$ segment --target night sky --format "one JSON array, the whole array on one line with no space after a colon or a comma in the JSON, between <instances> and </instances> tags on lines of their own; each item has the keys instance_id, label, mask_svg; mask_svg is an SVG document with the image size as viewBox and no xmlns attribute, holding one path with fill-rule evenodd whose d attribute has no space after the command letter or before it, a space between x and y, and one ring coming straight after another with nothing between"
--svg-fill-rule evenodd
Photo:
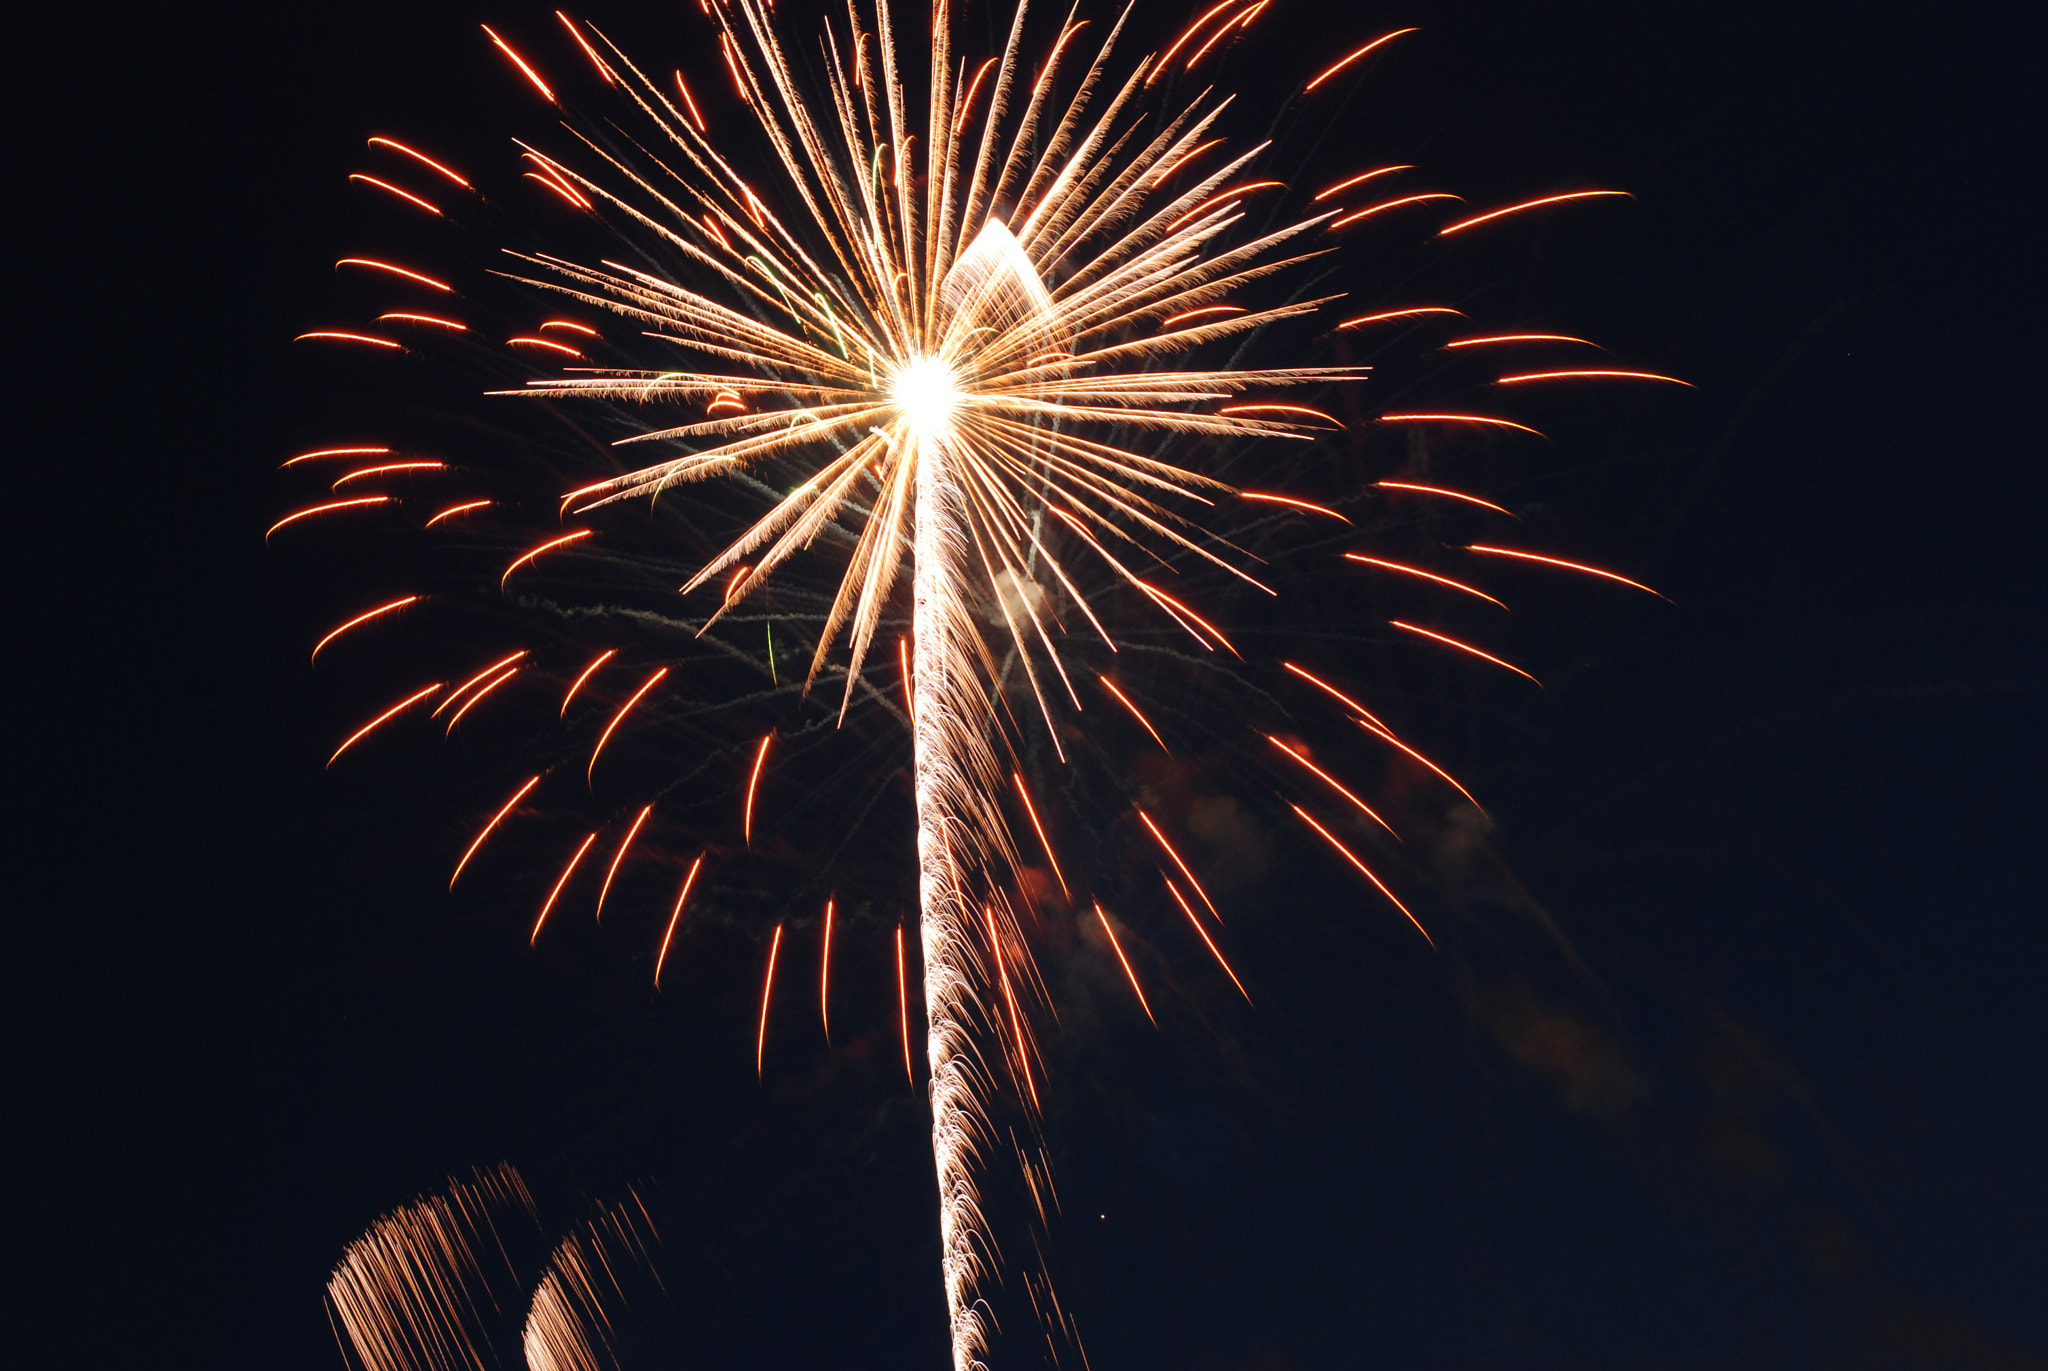
<instances>
[{"instance_id":1,"label":"night sky","mask_svg":"<svg viewBox=\"0 0 2048 1371\"><path fill-rule=\"evenodd\" d=\"M1051 1046L1050 1136L1065 1203L1053 1260L1097 1371L1392 1367L2015 1367L2048 1365L2048 1019L2043 1018L2041 473L2038 225L2023 205L2039 167L2024 111L2037 37L1969 13L1810 7L1276 3L1277 30L1229 78L1247 85L1403 24L1423 29L1303 134L1302 175L1387 152L1482 205L1588 184L1635 193L1447 267L1400 262L1388 305L1438 287L1697 383L1696 392L1548 403L1553 442L1514 488L1561 541L1648 580L1676 603L1545 584L1518 636L1549 689L1511 693L1450 666L1433 741L1489 802L1493 831L1441 829L1426 863L1460 933L1435 957L1298 832L1261 826L1227 902L1255 1013L1180 950L1156 1032L1082 967L1054 973L1073 1011ZM893 1368L945 1365L926 1117L874 1012L829 1053L793 1020L758 1084L751 1069L757 943L708 940L679 994L652 996L641 954L590 936L528 950L529 891L512 867L451 901L445 871L493 788L389 753L344 777L320 763L370 699L315 680L304 654L351 584L266 550L260 533L294 497L273 471L354 393L287 340L341 309L331 263L361 237L363 136L389 127L500 165L518 87L480 46L479 20L559 44L545 7L373 4L50 12L16 58L36 96L11 194L42 243L14 259L19 494L14 502L18 785L11 928L9 1233L12 1365L338 1367L321 1285L344 1245L379 1214L478 1164L516 1163L559 1229L637 1181L661 1197L673 1366ZM637 52L715 80L694 5L595 10Z\"/></svg>"}]
</instances>

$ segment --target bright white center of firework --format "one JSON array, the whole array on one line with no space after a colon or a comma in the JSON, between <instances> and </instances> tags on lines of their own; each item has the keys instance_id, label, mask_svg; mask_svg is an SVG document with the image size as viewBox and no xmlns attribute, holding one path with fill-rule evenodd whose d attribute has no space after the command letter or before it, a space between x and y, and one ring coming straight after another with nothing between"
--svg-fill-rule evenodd
<instances>
[{"instance_id":1,"label":"bright white center of firework","mask_svg":"<svg viewBox=\"0 0 2048 1371\"><path fill-rule=\"evenodd\" d=\"M946 431L962 398L952 369L936 358L916 358L901 366L891 378L890 397L919 437L931 437Z\"/></svg>"}]
</instances>

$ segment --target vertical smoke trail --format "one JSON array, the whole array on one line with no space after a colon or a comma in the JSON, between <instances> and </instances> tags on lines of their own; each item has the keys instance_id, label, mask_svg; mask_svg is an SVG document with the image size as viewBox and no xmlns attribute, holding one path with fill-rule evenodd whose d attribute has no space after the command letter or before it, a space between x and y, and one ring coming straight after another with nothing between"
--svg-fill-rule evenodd
<instances>
[{"instance_id":1,"label":"vertical smoke trail","mask_svg":"<svg viewBox=\"0 0 2048 1371\"><path fill-rule=\"evenodd\" d=\"M975 1292L983 1270L985 1233L974 1176L987 1126L980 1088L982 1073L967 1016L976 998L972 910L959 876L976 838L971 768L989 748L971 699L969 648L974 628L963 621L961 560L965 552L960 502L942 435L912 432L906 436L916 445L913 599L914 780L925 1004L935 1167L939 1194L943 1270L955 1371L970 1371L986 1347L986 1329Z\"/></svg>"}]
</instances>

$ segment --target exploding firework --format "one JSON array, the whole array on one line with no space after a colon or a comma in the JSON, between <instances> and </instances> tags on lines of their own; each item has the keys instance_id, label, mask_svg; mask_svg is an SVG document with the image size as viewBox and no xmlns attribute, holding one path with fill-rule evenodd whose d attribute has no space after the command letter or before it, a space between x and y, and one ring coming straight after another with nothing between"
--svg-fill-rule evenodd
<instances>
[{"instance_id":1,"label":"exploding firework","mask_svg":"<svg viewBox=\"0 0 2048 1371\"><path fill-rule=\"evenodd\" d=\"M657 988L713 865L761 845L763 796L781 754L835 729L907 732L918 958L947 1306L956 1371L976 1365L990 1338L982 1284L997 1256L977 1185L1004 1137L992 1114L1001 1096L1034 1128L1044 1067L1031 1027L1048 1002L1031 935L1051 905L1107 952L1148 1020L1156 1014L1122 922L1059 855L1025 759L1048 747L1061 765L1086 700L1117 712L1170 754L1155 711L1113 673L1132 645L1257 691L1329 706L1391 760L1477 806L1469 790L1323 669L1239 648L1200 586L1273 597L1266 560L1235 534L1242 515L1344 530L1349 502L1254 490L1225 475L1242 451L1316 450L1359 412L1363 365L1247 366L1248 348L1465 317L1446 305L1344 312L1313 289L1314 263L1356 225L1440 209L1458 196L1405 187L1406 166L1364 168L1278 211L1293 189L1256 171L1266 145L1227 146L1228 95L1166 98L1260 20L1270 0L1225 0L1152 54L1121 56L1128 12L1102 28L1068 18L1042 36L1021 3L994 54L963 53L947 3L922 27L854 6L798 61L764 0L705 4L740 133L713 135L705 78L644 70L595 26L559 14L561 50L617 117L577 113L550 61L488 28L484 34L532 96L560 115L555 145L520 144L521 176L567 217L566 250L522 242L474 289L427 265L354 255L337 264L399 293L374 323L309 330L305 341L379 355L470 345L503 322L483 302L490 289L558 316L505 326L498 393L552 408L611 463L600 480L561 480L537 529L529 502L467 489L424 503L418 529L498 552L493 591L546 626L533 642L396 693L336 747L330 765L408 720L430 715L448 733L542 682L564 730L481 818L454 864L451 886L552 786L596 795L621 771L648 787L568 844L530 924L537 942L577 889L602 918L622 870L657 847L656 809L687 810L699 849L682 860L649 952ZM1432 947L1431 934L1374 850L1393 823L1292 732L1260 735L1285 813ZM683 653L647 644L677 630L768 678L768 697L813 701L802 728L719 738L711 712L722 695L763 696L759 681L706 696L687 724L709 761L664 776L632 741L675 694ZM461 470L396 438L328 443L285 465L337 475L321 498L279 518L269 535L398 511ZM487 226L496 210L448 159L380 134L380 170L351 178L402 213ZM1135 803L1128 810L1177 919L1247 1002L1252 997L1222 947L1222 912L1169 818ZM1650 588L1582 561L1492 540L1459 545L1473 571L1346 548L1349 566L1504 610L1476 580L1490 561ZM663 610L619 607L651 517L680 520L695 558ZM1511 437L1538 431L1493 407L1425 405L1373 415L1378 424ZM1536 676L1460 628L1387 617L1392 637L1534 682ZM318 640L315 657L452 597L410 590L364 605ZM1683 383L1633 367L1501 367L1498 396L1556 383ZM762 1071L778 989L796 973L781 921L767 939L754 1047ZM1460 357L1590 347L1566 335L1496 331L1446 341ZM1445 218L1439 237L1618 192L1581 189ZM1305 101L1410 31L1398 29L1299 73ZM1497 502L1430 482L1384 479L1372 490L1505 516ZM587 1365L597 1352L544 1320L527 1338L549 1364ZM904 1067L912 1073L910 961L898 926L892 966ZM836 900L819 920L818 1009L830 1037ZM832 578L798 614L771 597L822 553ZM1016 1143L1022 1177L1042 1216L1052 1191L1042 1147ZM571 1251L548 1297L563 1310L589 1295L587 1267ZM809 662L785 684L773 630L808 637ZM1026 1278L1042 1322L1079 1341L1049 1285ZM722 838L701 815L714 788L728 816ZM762 647L720 635L763 625Z\"/></svg>"}]
</instances>

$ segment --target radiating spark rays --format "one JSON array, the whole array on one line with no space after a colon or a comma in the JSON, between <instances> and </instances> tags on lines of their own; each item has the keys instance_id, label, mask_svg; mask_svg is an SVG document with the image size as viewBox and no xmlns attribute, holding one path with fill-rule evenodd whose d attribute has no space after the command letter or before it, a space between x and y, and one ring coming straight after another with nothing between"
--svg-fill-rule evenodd
<instances>
[{"instance_id":1,"label":"radiating spark rays","mask_svg":"<svg viewBox=\"0 0 2048 1371\"><path fill-rule=\"evenodd\" d=\"M573 681L565 694L558 714L558 718L566 718L566 711L584 685L610 660L617 655L617 649L606 649L595 657Z\"/></svg>"},{"instance_id":2,"label":"radiating spark rays","mask_svg":"<svg viewBox=\"0 0 2048 1371\"><path fill-rule=\"evenodd\" d=\"M1614 197L1633 198L1629 192L1614 190L1587 190L1546 196L1508 206L1460 221L1439 229L1438 236L1444 236L1513 214L1558 203L1598 197Z\"/></svg>"},{"instance_id":3,"label":"radiating spark rays","mask_svg":"<svg viewBox=\"0 0 2048 1371\"><path fill-rule=\"evenodd\" d=\"M899 1005L899 1028L906 1081L914 1086L915 1080L911 1057L908 1014L906 967L903 925L899 923L895 930L895 948L896 982Z\"/></svg>"},{"instance_id":4,"label":"radiating spark rays","mask_svg":"<svg viewBox=\"0 0 2048 1371\"><path fill-rule=\"evenodd\" d=\"M1301 807L1290 803L1289 807L1332 846L1400 911L1434 949L1435 945L1432 937L1416 917L1379 877L1368 868L1346 845Z\"/></svg>"},{"instance_id":5,"label":"radiating spark rays","mask_svg":"<svg viewBox=\"0 0 2048 1371\"><path fill-rule=\"evenodd\" d=\"M669 667L663 666L656 669L650 676L620 708L610 720L593 749L586 771L586 784L594 784L594 767L608 742L636 705L668 675Z\"/></svg>"},{"instance_id":6,"label":"radiating spark rays","mask_svg":"<svg viewBox=\"0 0 2048 1371\"><path fill-rule=\"evenodd\" d=\"M1500 513L1512 518L1520 518L1502 506L1466 493L1435 486L1401 481L1382 480L1374 483L1377 487L1425 494L1457 500Z\"/></svg>"},{"instance_id":7,"label":"radiating spark rays","mask_svg":"<svg viewBox=\"0 0 2048 1371\"><path fill-rule=\"evenodd\" d=\"M1670 601L1669 597L1644 584L1613 572L1588 565L1550 556L1519 550L1483 545L1467 545L1466 551L1507 557L1578 572L1617 582Z\"/></svg>"},{"instance_id":8,"label":"radiating spark rays","mask_svg":"<svg viewBox=\"0 0 2048 1371\"><path fill-rule=\"evenodd\" d=\"M654 987L658 992L660 988L660 977L670 951L671 945L695 882L707 854L701 853L693 862L681 885L659 948L654 975ZM759 1066L757 1059L757 1074Z\"/></svg>"},{"instance_id":9,"label":"radiating spark rays","mask_svg":"<svg viewBox=\"0 0 2048 1371\"><path fill-rule=\"evenodd\" d=\"M1326 516L1347 524L1353 522L1341 513L1325 506L1295 498L1268 493L1240 490L1237 496L1242 499L1278 504Z\"/></svg>"},{"instance_id":10,"label":"radiating spark rays","mask_svg":"<svg viewBox=\"0 0 2048 1371\"><path fill-rule=\"evenodd\" d=\"M758 785L773 736L773 731L763 736L757 748L749 774L743 805L743 838L746 846L751 847L751 828Z\"/></svg>"},{"instance_id":11,"label":"radiating spark rays","mask_svg":"<svg viewBox=\"0 0 2048 1371\"><path fill-rule=\"evenodd\" d=\"M595 920L601 922L603 911L612 885L642 827L651 815L653 806L650 802L639 811L620 843L607 869L595 907Z\"/></svg>"},{"instance_id":12,"label":"radiating spark rays","mask_svg":"<svg viewBox=\"0 0 2048 1371\"><path fill-rule=\"evenodd\" d=\"M309 656L309 661L316 661L321 651L337 638L361 625L420 601L421 597L415 594L402 597L359 614L332 629L316 643Z\"/></svg>"},{"instance_id":13,"label":"radiating spark rays","mask_svg":"<svg viewBox=\"0 0 2048 1371\"><path fill-rule=\"evenodd\" d=\"M411 158L441 175L463 189L471 189L471 183L451 168L402 142L383 135L375 135L366 140L369 146L387 148Z\"/></svg>"},{"instance_id":14,"label":"radiating spark rays","mask_svg":"<svg viewBox=\"0 0 2048 1371\"><path fill-rule=\"evenodd\" d=\"M824 911L820 963L819 1002L822 1029L829 1049L831 1041L829 1010L829 995L832 941L835 903L834 899L828 898Z\"/></svg>"},{"instance_id":15,"label":"radiating spark rays","mask_svg":"<svg viewBox=\"0 0 2048 1371\"><path fill-rule=\"evenodd\" d=\"M506 585L511 574L522 566L529 564L542 555L552 550L581 540L594 534L595 530L586 528L573 531L550 540L516 558L501 575L501 589Z\"/></svg>"},{"instance_id":16,"label":"radiating spark rays","mask_svg":"<svg viewBox=\"0 0 2048 1371\"><path fill-rule=\"evenodd\" d=\"M1362 59L1383 45L1401 36L1418 31L1414 26L1390 32L1376 39L1344 57L1311 80L1304 88L1304 92L1312 91L1339 73Z\"/></svg>"},{"instance_id":17,"label":"radiating spark rays","mask_svg":"<svg viewBox=\"0 0 2048 1371\"><path fill-rule=\"evenodd\" d=\"M1093 907L1101 927L1127 979L1148 1019L1156 1029L1157 1021L1151 1010L1133 969L1107 917L1099 903L1095 903Z\"/></svg>"},{"instance_id":18,"label":"radiating spark rays","mask_svg":"<svg viewBox=\"0 0 2048 1371\"><path fill-rule=\"evenodd\" d=\"M1247 990L1175 883L1162 872L1162 879L1171 895L1217 963L1226 973L1249 1005L1253 1002Z\"/></svg>"},{"instance_id":19,"label":"radiating spark rays","mask_svg":"<svg viewBox=\"0 0 2048 1371\"><path fill-rule=\"evenodd\" d=\"M414 692L381 713L346 738L330 757L324 765L330 767L345 752L376 728L401 713L406 709L442 689L442 683L437 682Z\"/></svg>"},{"instance_id":20,"label":"radiating spark rays","mask_svg":"<svg viewBox=\"0 0 2048 1371\"><path fill-rule=\"evenodd\" d=\"M1493 596L1464 583L1423 569L1358 553L1348 552L1343 555L1345 560L1372 566L1423 579L1486 601L1506 610L1507 604Z\"/></svg>"},{"instance_id":21,"label":"radiating spark rays","mask_svg":"<svg viewBox=\"0 0 2048 1371\"><path fill-rule=\"evenodd\" d=\"M1098 679L1103 686L1145 729L1154 739L1165 753L1171 756L1171 750L1143 712L1109 678L1098 673Z\"/></svg>"},{"instance_id":22,"label":"radiating spark rays","mask_svg":"<svg viewBox=\"0 0 2048 1371\"><path fill-rule=\"evenodd\" d=\"M1144 825L1180 871L1213 915L1221 922L1220 912L1190 868L1178 853L1159 827L1143 809L1133 809Z\"/></svg>"},{"instance_id":23,"label":"radiating spark rays","mask_svg":"<svg viewBox=\"0 0 2048 1371\"><path fill-rule=\"evenodd\" d=\"M780 943L782 939L783 927L779 922L774 930L765 973L757 1037L757 1079L762 1077L765 1052L765 1042Z\"/></svg>"},{"instance_id":24,"label":"radiating spark rays","mask_svg":"<svg viewBox=\"0 0 2048 1371\"><path fill-rule=\"evenodd\" d=\"M1530 673L1515 665L1465 642L1435 631L1397 620L1388 620L1390 624L1407 632L1427 638L1451 647L1510 671L1541 686L1541 682Z\"/></svg>"},{"instance_id":25,"label":"radiating spark rays","mask_svg":"<svg viewBox=\"0 0 2048 1371\"><path fill-rule=\"evenodd\" d=\"M537 944L537 939L549 915L583 859L597 839L598 833L594 830L585 838L565 865L560 876L541 907L530 935L529 942L530 946Z\"/></svg>"},{"instance_id":26,"label":"radiating spark rays","mask_svg":"<svg viewBox=\"0 0 2048 1371\"><path fill-rule=\"evenodd\" d=\"M1020 773L1012 772L1012 779L1026 813L1040 842L1041 849L1044 853L1065 897L1071 901L1071 892L1062 872L1044 827L1026 789Z\"/></svg>"},{"instance_id":27,"label":"radiating spark rays","mask_svg":"<svg viewBox=\"0 0 2048 1371\"><path fill-rule=\"evenodd\" d=\"M521 785L506 803L484 826L457 863L448 885L452 890L463 871L491 835L520 802L540 783L541 776L536 774Z\"/></svg>"},{"instance_id":28,"label":"radiating spark rays","mask_svg":"<svg viewBox=\"0 0 2048 1371\"><path fill-rule=\"evenodd\" d=\"M1400 841L1399 835L1387 821L1342 783L1311 761L1307 755L1268 733L1267 738L1274 746L1343 795L1352 805Z\"/></svg>"}]
</instances>

